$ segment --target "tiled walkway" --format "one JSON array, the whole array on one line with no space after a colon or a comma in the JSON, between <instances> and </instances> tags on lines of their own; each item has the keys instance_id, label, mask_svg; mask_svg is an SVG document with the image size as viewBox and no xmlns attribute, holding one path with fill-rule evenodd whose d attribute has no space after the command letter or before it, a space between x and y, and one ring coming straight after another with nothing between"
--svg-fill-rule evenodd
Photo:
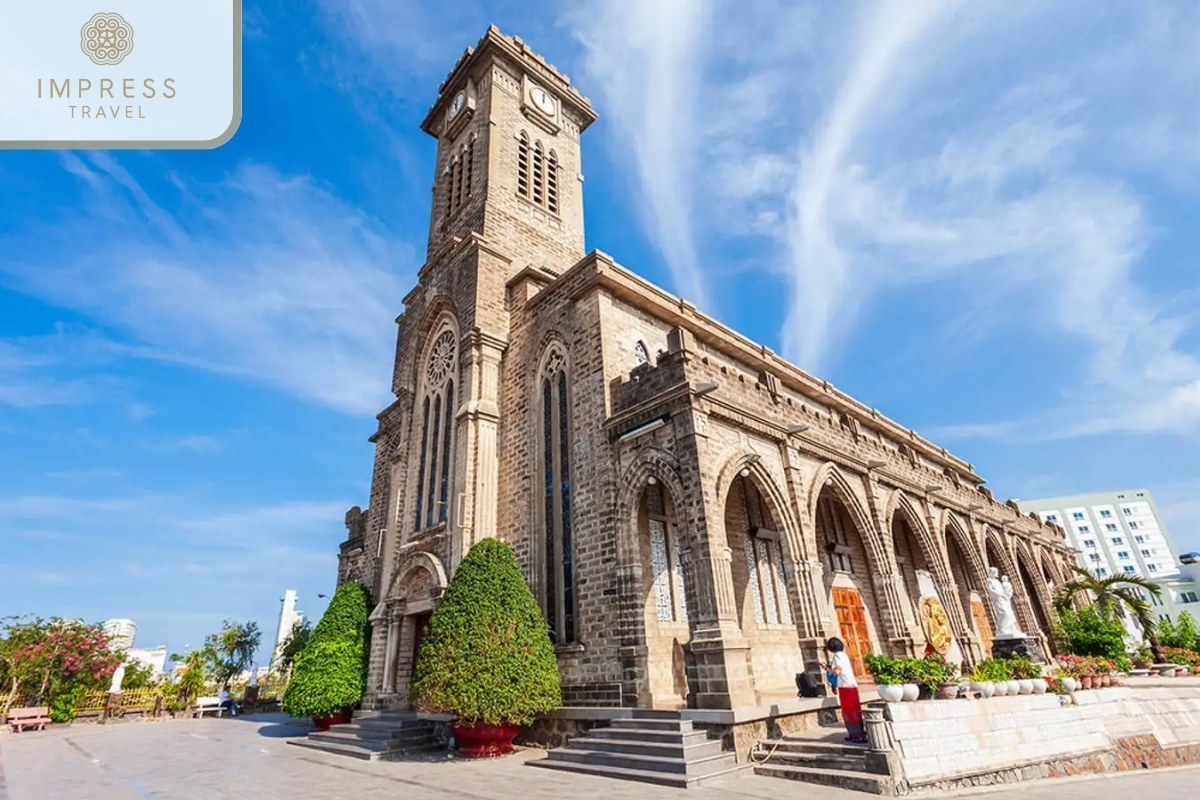
<instances>
[{"instance_id":1,"label":"tiled walkway","mask_svg":"<svg viewBox=\"0 0 1200 800\"><path fill-rule=\"evenodd\" d=\"M701 800L727 800L796 798L806 800L862 800L867 795L748 775L719 784L684 791L527 768L523 761L544 756L539 751L527 751L498 761L476 762L445 760L405 763L369 763L330 756L286 745L286 737L301 735L302 730L280 716L71 727L42 733L0 734L0 800L143 800L147 798L253 798L260 800L342 797L365 800L403 797L407 800L496 800L519 797L523 800L610 800L615 796ZM1200 772L1189 770L1074 781L1066 780L1022 785L984 796L997 799L1062 800L1126 800L1134 796L1164 800L1195 800Z\"/></svg>"}]
</instances>

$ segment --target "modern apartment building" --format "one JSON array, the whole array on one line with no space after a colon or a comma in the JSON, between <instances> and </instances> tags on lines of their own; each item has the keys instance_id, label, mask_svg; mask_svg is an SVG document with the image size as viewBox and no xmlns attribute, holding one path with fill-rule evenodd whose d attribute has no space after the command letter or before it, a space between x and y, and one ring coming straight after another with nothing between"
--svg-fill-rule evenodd
<instances>
[{"instance_id":1,"label":"modern apartment building","mask_svg":"<svg viewBox=\"0 0 1200 800\"><path fill-rule=\"evenodd\" d=\"M1122 573L1157 580L1178 575L1180 571L1175 549L1158 512L1150 492L1145 489L1132 489L1117 492L1017 501L1023 512L1035 512L1045 521L1062 525L1068 542L1078 553L1080 564L1102 577Z\"/></svg>"}]
</instances>

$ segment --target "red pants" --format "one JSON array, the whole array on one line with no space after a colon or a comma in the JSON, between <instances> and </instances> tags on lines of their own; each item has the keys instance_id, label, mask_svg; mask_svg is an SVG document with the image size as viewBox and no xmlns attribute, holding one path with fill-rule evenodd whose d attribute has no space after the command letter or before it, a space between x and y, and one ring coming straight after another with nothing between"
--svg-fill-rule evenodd
<instances>
[{"instance_id":1,"label":"red pants","mask_svg":"<svg viewBox=\"0 0 1200 800\"><path fill-rule=\"evenodd\" d=\"M858 687L839 687L838 694L842 717L848 732L850 740L856 742L867 742Z\"/></svg>"}]
</instances>

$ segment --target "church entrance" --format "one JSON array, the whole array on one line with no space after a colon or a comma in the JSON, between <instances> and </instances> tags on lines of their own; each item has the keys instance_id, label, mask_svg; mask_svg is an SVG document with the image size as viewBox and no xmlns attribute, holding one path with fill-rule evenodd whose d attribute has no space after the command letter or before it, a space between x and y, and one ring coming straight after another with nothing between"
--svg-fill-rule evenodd
<instances>
[{"instance_id":1,"label":"church entrance","mask_svg":"<svg viewBox=\"0 0 1200 800\"><path fill-rule=\"evenodd\" d=\"M993 640L993 635L986 609L982 601L972 598L970 602L972 615L984 654L985 659L991 655Z\"/></svg>"},{"instance_id":2,"label":"church entrance","mask_svg":"<svg viewBox=\"0 0 1200 800\"><path fill-rule=\"evenodd\" d=\"M415 674L416 659L419 653L420 647L427 631L432 614L428 612L422 614L414 615L413 619L414 629L412 660L413 669Z\"/></svg>"},{"instance_id":3,"label":"church entrance","mask_svg":"<svg viewBox=\"0 0 1200 800\"><path fill-rule=\"evenodd\" d=\"M687 647L690 642L690 629L688 619L688 600L681 560L681 537L670 494L660 482L646 485L642 494L638 517L639 548L648 590L644 606L650 702L653 708L680 709L687 707L689 692L687 668Z\"/></svg>"},{"instance_id":4,"label":"church entrance","mask_svg":"<svg viewBox=\"0 0 1200 800\"><path fill-rule=\"evenodd\" d=\"M851 661L856 677L860 683L871 681L865 666L865 656L872 652L872 648L866 614L866 609L858 590L834 587L832 591L834 604L839 630L844 641L846 652Z\"/></svg>"}]
</instances>

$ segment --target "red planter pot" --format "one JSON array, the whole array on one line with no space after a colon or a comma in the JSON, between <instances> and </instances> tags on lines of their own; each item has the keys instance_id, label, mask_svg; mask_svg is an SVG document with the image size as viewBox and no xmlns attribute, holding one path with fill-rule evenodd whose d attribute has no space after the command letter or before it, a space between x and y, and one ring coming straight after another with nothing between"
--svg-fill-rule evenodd
<instances>
[{"instance_id":1,"label":"red planter pot","mask_svg":"<svg viewBox=\"0 0 1200 800\"><path fill-rule=\"evenodd\" d=\"M350 723L353 713L349 710L342 710L331 715L323 717L314 717L313 721L318 732L325 732L329 731L332 725L345 724Z\"/></svg>"},{"instance_id":2,"label":"red planter pot","mask_svg":"<svg viewBox=\"0 0 1200 800\"><path fill-rule=\"evenodd\" d=\"M1093 688L1094 680L1093 676L1083 676L1080 680L1083 689L1089 690Z\"/></svg>"},{"instance_id":3,"label":"red planter pot","mask_svg":"<svg viewBox=\"0 0 1200 800\"><path fill-rule=\"evenodd\" d=\"M458 751L463 757L474 758L503 755L513 751L513 741L520 730L519 726L478 724L470 726L452 726L452 733L458 745Z\"/></svg>"}]
</instances>

